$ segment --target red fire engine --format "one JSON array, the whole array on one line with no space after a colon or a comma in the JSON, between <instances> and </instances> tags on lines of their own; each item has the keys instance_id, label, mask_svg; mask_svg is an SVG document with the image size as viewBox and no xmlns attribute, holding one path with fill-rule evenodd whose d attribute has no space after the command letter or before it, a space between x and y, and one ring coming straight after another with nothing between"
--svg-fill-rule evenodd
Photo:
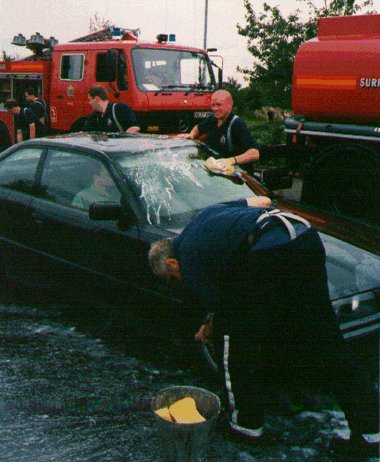
<instances>
[{"instance_id":1,"label":"red fire engine","mask_svg":"<svg viewBox=\"0 0 380 462\"><path fill-rule=\"evenodd\" d=\"M85 118L91 111L87 95L88 89L95 84L101 84L107 88L111 101L127 103L135 111L144 132L175 133L189 131L200 119L210 114L210 102L212 93L222 81L222 71L210 58L207 51L195 48L180 46L175 43L175 35L158 34L156 43L149 43L139 40L137 34L133 31L112 27L65 44L58 44L54 38L44 39L38 32L27 40L20 34L14 38L12 44L24 46L33 51L33 56L20 61L0 62L0 107L9 97L21 102L24 96L25 89L31 85L37 90L47 104L50 112L50 123L52 132L77 131L81 129ZM14 143L14 134L12 118L6 112L0 110L0 133L8 133ZM213 69L216 65L218 69L219 83L215 79Z\"/></svg>"}]
</instances>

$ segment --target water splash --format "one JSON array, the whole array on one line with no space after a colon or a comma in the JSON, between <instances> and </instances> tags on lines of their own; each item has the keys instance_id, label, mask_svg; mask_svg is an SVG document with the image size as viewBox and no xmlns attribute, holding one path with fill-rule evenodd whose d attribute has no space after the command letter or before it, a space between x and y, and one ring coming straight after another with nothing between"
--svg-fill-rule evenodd
<instances>
[{"instance_id":1,"label":"water splash","mask_svg":"<svg viewBox=\"0 0 380 462\"><path fill-rule=\"evenodd\" d=\"M196 176L197 169L201 167L202 163L199 159L197 147L190 147L188 146L184 149L171 149L167 148L148 156L140 156L140 164L128 169L127 175L133 182L145 207L147 221L151 224L155 223L160 224L163 217L170 222L173 214L183 212L192 209L186 197L189 192L195 188L206 189L200 180Z\"/></svg>"}]
</instances>

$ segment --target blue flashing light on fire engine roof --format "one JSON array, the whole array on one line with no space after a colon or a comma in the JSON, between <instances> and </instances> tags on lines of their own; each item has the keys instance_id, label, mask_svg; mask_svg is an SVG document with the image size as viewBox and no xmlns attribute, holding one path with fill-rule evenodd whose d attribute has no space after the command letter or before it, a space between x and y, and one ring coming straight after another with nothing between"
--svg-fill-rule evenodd
<instances>
[{"instance_id":1,"label":"blue flashing light on fire engine roof","mask_svg":"<svg viewBox=\"0 0 380 462\"><path fill-rule=\"evenodd\" d=\"M176 40L176 35L174 34L158 34L156 38L157 38L158 43L169 42L175 42Z\"/></svg>"},{"instance_id":2,"label":"blue flashing light on fire engine roof","mask_svg":"<svg viewBox=\"0 0 380 462\"><path fill-rule=\"evenodd\" d=\"M113 27L112 38L114 40L121 40L122 36L122 33L121 28L117 27Z\"/></svg>"}]
</instances>

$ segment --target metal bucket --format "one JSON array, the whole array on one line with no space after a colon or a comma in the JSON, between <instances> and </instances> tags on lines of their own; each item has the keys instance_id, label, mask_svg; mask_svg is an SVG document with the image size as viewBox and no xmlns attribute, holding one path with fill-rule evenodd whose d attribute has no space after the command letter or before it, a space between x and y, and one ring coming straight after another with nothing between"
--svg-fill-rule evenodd
<instances>
[{"instance_id":1,"label":"metal bucket","mask_svg":"<svg viewBox=\"0 0 380 462\"><path fill-rule=\"evenodd\" d=\"M163 462L206 462L210 438L215 423L220 410L220 400L216 395L204 389L190 386L172 386L164 389L158 392L152 399L151 406L153 411L164 407L168 407L178 400L188 397L194 398L198 412L206 419L204 422L187 424L168 421L160 417L155 414L156 418L163 451Z\"/></svg>"}]
</instances>

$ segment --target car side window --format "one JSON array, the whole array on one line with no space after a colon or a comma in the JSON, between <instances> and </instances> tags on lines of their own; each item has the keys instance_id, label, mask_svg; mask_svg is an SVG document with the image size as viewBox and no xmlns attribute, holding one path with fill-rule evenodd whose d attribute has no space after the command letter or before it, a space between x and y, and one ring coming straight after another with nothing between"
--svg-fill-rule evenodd
<instances>
[{"instance_id":1,"label":"car side window","mask_svg":"<svg viewBox=\"0 0 380 462\"><path fill-rule=\"evenodd\" d=\"M43 149L41 148L29 148L21 148L15 152L1 160L0 161L0 186L6 187L12 189L23 192L32 193L34 188L37 169Z\"/></svg>"},{"instance_id":2,"label":"car side window","mask_svg":"<svg viewBox=\"0 0 380 462\"><path fill-rule=\"evenodd\" d=\"M55 149L52 149L48 151L41 178L41 189L43 197L53 202L72 207L88 210L90 203L103 200L120 202L120 193L109 173L101 161L86 155ZM101 172L106 179L98 178Z\"/></svg>"}]
</instances>

